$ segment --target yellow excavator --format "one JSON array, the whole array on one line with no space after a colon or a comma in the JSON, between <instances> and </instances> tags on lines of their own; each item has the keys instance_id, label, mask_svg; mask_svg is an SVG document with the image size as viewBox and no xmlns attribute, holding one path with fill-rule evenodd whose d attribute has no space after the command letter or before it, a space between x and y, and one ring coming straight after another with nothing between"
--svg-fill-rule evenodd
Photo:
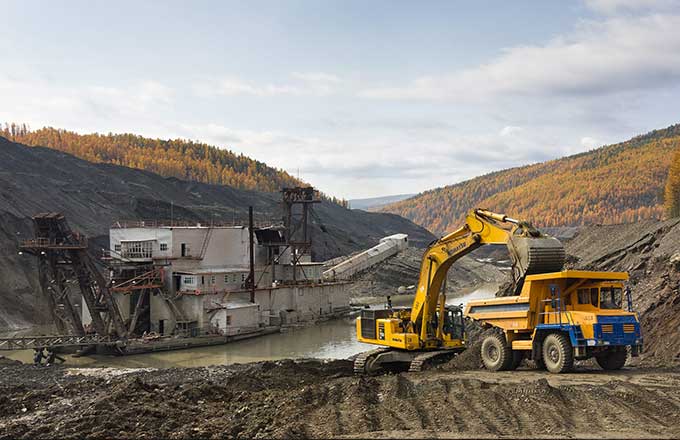
<instances>
[{"instance_id":1,"label":"yellow excavator","mask_svg":"<svg viewBox=\"0 0 680 440\"><path fill-rule=\"evenodd\" d=\"M359 354L354 360L354 371L358 374L372 374L382 370L393 371L419 371L437 363L443 362L465 349L465 334L463 312L460 307L446 305L445 288L447 273L452 264L463 256L484 245L506 245L512 262L513 288L516 294L520 292L526 275L561 271L564 264L565 252L559 240L542 233L527 222L520 221L482 209L475 209L468 214L463 226L431 243L423 255L417 289L412 307L392 307L390 303L385 309L364 309L356 320L357 338L359 342L376 345L380 348Z\"/></svg>"}]
</instances>

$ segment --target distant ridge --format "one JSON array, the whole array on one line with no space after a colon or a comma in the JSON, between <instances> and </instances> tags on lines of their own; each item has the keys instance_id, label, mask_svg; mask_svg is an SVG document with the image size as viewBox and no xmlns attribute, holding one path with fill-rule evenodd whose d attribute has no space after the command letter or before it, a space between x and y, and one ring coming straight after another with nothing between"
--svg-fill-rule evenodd
<instances>
[{"instance_id":1,"label":"distant ridge","mask_svg":"<svg viewBox=\"0 0 680 440\"><path fill-rule=\"evenodd\" d=\"M382 207L380 211L399 214L432 231L440 234L459 225L467 211L475 207L482 207L531 221L540 226L574 226L588 224L628 223L640 220L664 217L663 192L672 156L680 144L680 125L676 124L664 129L656 130L621 143L605 146L586 152L546 162L494 172L456 184L427 191L405 200Z\"/></svg>"},{"instance_id":2,"label":"distant ridge","mask_svg":"<svg viewBox=\"0 0 680 440\"><path fill-rule=\"evenodd\" d=\"M350 209L372 210L388 204L397 202L414 196L416 194L400 194L398 195L394 195L377 197L357 199L352 199L348 201Z\"/></svg>"}]
</instances>

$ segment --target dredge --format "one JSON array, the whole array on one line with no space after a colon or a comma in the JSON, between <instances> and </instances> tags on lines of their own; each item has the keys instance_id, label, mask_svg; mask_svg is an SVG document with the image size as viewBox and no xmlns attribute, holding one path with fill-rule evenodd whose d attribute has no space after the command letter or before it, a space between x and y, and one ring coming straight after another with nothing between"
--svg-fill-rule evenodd
<instances>
[{"instance_id":1,"label":"dredge","mask_svg":"<svg viewBox=\"0 0 680 440\"><path fill-rule=\"evenodd\" d=\"M37 261L40 286L56 327L58 335L0 339L0 350L37 348L80 347L84 350L121 355L219 344L279 331L284 327L343 315L349 312L348 281L323 278L323 263L311 261L312 231L310 220L313 205L319 202L318 193L311 186L282 189L282 217L278 222L273 219L255 221L252 207L247 222L201 224L178 221L116 221L109 230L109 249L97 249L83 236L70 228L63 214L55 213L39 214L33 217L35 237L20 244L19 251L34 256ZM101 258L93 256L100 250L106 251Z\"/></svg>"},{"instance_id":2,"label":"dredge","mask_svg":"<svg viewBox=\"0 0 680 440\"><path fill-rule=\"evenodd\" d=\"M357 355L354 365L355 373L362 374L394 369L418 371L449 359L466 348L463 310L459 307L446 305L445 286L446 275L451 264L482 245L506 245L512 262L513 296L489 300L473 301L467 304L465 316L478 321L485 327L495 327L498 331L485 339L481 347L483 363L490 370L507 370L516 368L525 357L555 373L570 371L574 360L594 357L604 369L619 369L625 364L628 347L635 356L642 346L639 322L629 299L627 311L622 308L622 280L628 279L625 273L562 271L566 254L559 240L542 233L529 223L478 208L468 214L463 226L432 243L423 255L416 294L411 308L388 307L382 310L363 310L356 321L357 339L361 342L377 345L381 348Z\"/></svg>"}]
</instances>

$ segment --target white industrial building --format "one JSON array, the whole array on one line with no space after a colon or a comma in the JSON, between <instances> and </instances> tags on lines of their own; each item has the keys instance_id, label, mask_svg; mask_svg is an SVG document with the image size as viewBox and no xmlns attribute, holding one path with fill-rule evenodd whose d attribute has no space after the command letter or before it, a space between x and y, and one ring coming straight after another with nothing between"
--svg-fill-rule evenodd
<instances>
[{"instance_id":1,"label":"white industrial building","mask_svg":"<svg viewBox=\"0 0 680 440\"><path fill-rule=\"evenodd\" d=\"M293 265L289 247L285 243L281 231L274 228L254 229L254 272L255 288L247 288L246 283L250 272L249 231L247 226L207 226L201 225L183 226L136 222L117 224L110 229L111 284L135 282L133 276L151 268L159 273L163 285L140 300L141 291L119 292L112 289L124 320L131 321L136 305L143 304L144 315L134 319L146 323L143 331L164 334L217 332L229 335L254 331L260 328L314 320L346 312L349 308L347 283L322 281L322 263L312 263L308 255L298 257ZM86 325L91 320L84 306L83 320Z\"/></svg>"}]
</instances>

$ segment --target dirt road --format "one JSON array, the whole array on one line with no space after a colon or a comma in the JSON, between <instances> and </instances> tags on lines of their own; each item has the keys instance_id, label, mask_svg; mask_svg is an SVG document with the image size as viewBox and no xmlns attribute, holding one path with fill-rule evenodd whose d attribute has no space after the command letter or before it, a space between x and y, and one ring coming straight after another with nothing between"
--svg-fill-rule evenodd
<instances>
[{"instance_id":1,"label":"dirt road","mask_svg":"<svg viewBox=\"0 0 680 440\"><path fill-rule=\"evenodd\" d=\"M159 438L259 437L263 438L308 437L385 438L390 437L511 438L562 438L678 438L680 434L680 370L626 369L617 373L606 373L593 369L559 376L533 370L493 373L481 370L429 372L354 378L349 361L280 361L222 367L142 371L106 369L39 369L28 366L0 366L0 438L91 437Z\"/></svg>"}]
</instances>

